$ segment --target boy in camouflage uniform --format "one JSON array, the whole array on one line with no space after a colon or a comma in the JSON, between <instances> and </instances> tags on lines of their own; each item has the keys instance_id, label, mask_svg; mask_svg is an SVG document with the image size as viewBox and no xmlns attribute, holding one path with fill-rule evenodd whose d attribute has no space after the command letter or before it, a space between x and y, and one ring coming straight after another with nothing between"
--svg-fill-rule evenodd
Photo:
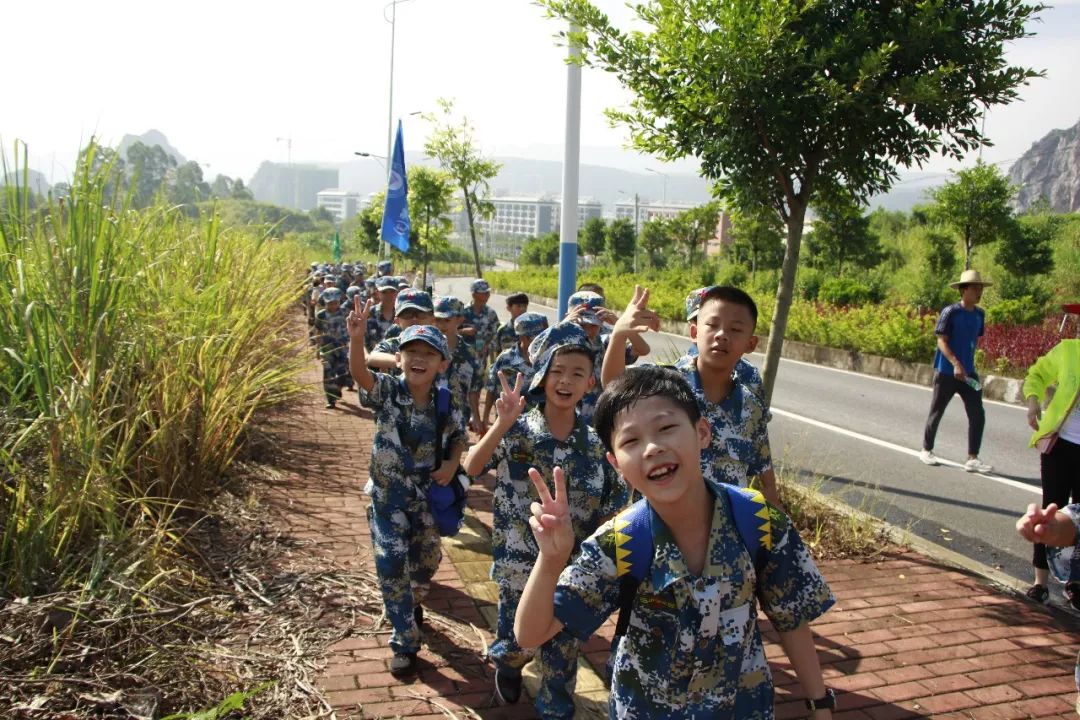
<instances>
[{"instance_id":1,"label":"boy in camouflage uniform","mask_svg":"<svg viewBox=\"0 0 1080 720\"><path fill-rule=\"evenodd\" d=\"M367 351L371 352L375 345L385 338L386 334L395 324L395 306L398 289L393 277L381 276L373 281L373 290L379 301L378 305L371 313L366 331Z\"/></svg>"},{"instance_id":2,"label":"boy in camouflage uniform","mask_svg":"<svg viewBox=\"0 0 1080 720\"><path fill-rule=\"evenodd\" d=\"M514 322L515 338L514 346L500 353L490 368L486 385L486 396L483 417L484 427L490 426L490 415L500 391L500 377L504 377L508 383L513 383L518 373L522 373L525 388L530 385L534 372L534 368L529 361L528 347L534 338L548 328L548 320L543 314L528 311L518 316ZM526 410L530 409L539 403L540 397L527 394Z\"/></svg>"},{"instance_id":3,"label":"boy in camouflage uniform","mask_svg":"<svg viewBox=\"0 0 1080 720\"><path fill-rule=\"evenodd\" d=\"M475 279L470 286L473 301L465 310L465 320L460 334L465 337L471 338L482 367L486 368L491 356L494 345L494 338L499 326L499 320L497 314L487 303L490 296L490 285L484 279Z\"/></svg>"},{"instance_id":4,"label":"boy in camouflage uniform","mask_svg":"<svg viewBox=\"0 0 1080 720\"><path fill-rule=\"evenodd\" d=\"M809 624L834 604L834 597L788 517L774 506L763 505L761 546L768 555L756 566L735 523L728 491L704 477L701 450L709 445L710 429L684 376L670 368L648 366L630 369L605 388L594 418L610 462L644 499L598 529L567 567L578 539L567 497L567 480L574 474L564 467L553 470L554 494L539 471L529 472L540 502L533 504L529 522L540 553L516 612L515 629L522 646L534 647L563 632L585 641L620 605L621 575L651 545L652 555L630 604L629 628L615 649L609 704L610 718L772 720L774 701L773 685L757 622L758 603L777 632L815 720L828 720L836 699L825 687ZM645 546L632 543L641 525L625 525L627 518L645 512Z\"/></svg>"},{"instance_id":5,"label":"boy in camouflage uniform","mask_svg":"<svg viewBox=\"0 0 1080 720\"><path fill-rule=\"evenodd\" d=\"M439 382L449 388L456 403L456 408L459 412L457 419L460 424L476 432L481 432L479 405L479 396L483 381L482 369L471 345L466 341L461 340L458 331L463 321L464 305L455 297L441 296L434 301L434 312L435 324L446 338L451 360L449 368Z\"/></svg>"},{"instance_id":6,"label":"boy in camouflage uniform","mask_svg":"<svg viewBox=\"0 0 1080 720\"><path fill-rule=\"evenodd\" d=\"M736 381L745 384L760 397L764 398L761 376L757 368L744 358L739 359L734 368L734 376ZM689 332L689 327L696 324L696 320L700 307L702 298L708 293L712 286L707 286L693 290L689 293L685 301L686 318ZM675 369L683 369L691 366L699 353L696 344L692 343L684 354L674 364Z\"/></svg>"},{"instance_id":7,"label":"boy in camouflage uniform","mask_svg":"<svg viewBox=\"0 0 1080 720\"><path fill-rule=\"evenodd\" d=\"M443 335L430 325L414 325L402 331L399 356L402 378L369 371L365 362L365 334L370 303L361 309L358 301L347 321L350 340L350 368L368 406L374 408L376 428L370 463L371 501L368 512L375 564L386 615L392 627L390 645L394 653L389 669L394 676L415 673L423 615L421 605L441 559L441 540L427 499L430 483L446 485L452 480L467 442L463 427L437 415L435 384L438 374L446 369L450 357Z\"/></svg>"},{"instance_id":8,"label":"boy in camouflage uniform","mask_svg":"<svg viewBox=\"0 0 1080 720\"><path fill-rule=\"evenodd\" d=\"M507 310L510 316L507 322L501 325L497 330L494 343L494 352L499 354L517 345L516 338L515 323L517 318L528 310L529 299L526 293L516 293L507 297L506 302Z\"/></svg>"},{"instance_id":9,"label":"boy in camouflage uniform","mask_svg":"<svg viewBox=\"0 0 1080 720\"><path fill-rule=\"evenodd\" d=\"M744 383L736 381L735 366L744 354L753 351L757 343L755 332L757 309L753 299L742 290L729 286L712 286L703 291L696 320L690 327L691 337L697 345L698 355L691 364L676 370L684 375L698 400L703 415L711 427L711 443L703 452L707 479L746 487L755 479L769 502L779 504L771 456L767 424L772 417L761 396ZM648 290L636 287L634 296L613 329L612 347L620 345L621 339L657 327L656 312L648 309ZM606 380L613 380L626 370L622 353L610 352L605 355L602 376Z\"/></svg>"},{"instance_id":10,"label":"boy in camouflage uniform","mask_svg":"<svg viewBox=\"0 0 1080 720\"><path fill-rule=\"evenodd\" d=\"M400 344L400 334L405 329L414 325L430 325L433 321L433 304L429 294L420 290L408 289L397 293L394 305L394 326L385 333L385 337L375 344L367 358L367 365L374 370L382 370L397 374L398 370L398 362L396 357ZM368 328L372 327L369 319Z\"/></svg>"},{"instance_id":11,"label":"boy in camouflage uniform","mask_svg":"<svg viewBox=\"0 0 1080 720\"><path fill-rule=\"evenodd\" d=\"M341 311L342 292L335 287L323 290L320 296L323 307L315 313L314 327L319 347L319 354L323 369L323 387L326 398L326 408L331 409L335 407L337 400L341 399L343 387L353 388L353 382L349 372L348 349L348 334L346 326L346 317Z\"/></svg>"},{"instance_id":12,"label":"boy in camouflage uniform","mask_svg":"<svg viewBox=\"0 0 1080 720\"><path fill-rule=\"evenodd\" d=\"M585 333L573 323L561 323L543 332L533 342L529 351L536 370L527 392L544 395L545 402L524 415L523 378L519 374L512 389L504 377L499 377L503 391L497 404L498 420L469 453L462 466L473 477L497 466L497 477L493 501L492 550L493 563L491 577L499 586L498 625L489 653L496 666L495 688L502 702L514 703L520 698L522 668L533 655L518 644L513 633L514 612L539 550L527 527L528 507L538 496L530 490L526 476L529 468L538 468L548 474L556 466L564 467L573 479L567 509L573 520L574 546L629 502L628 489L606 461L597 435L575 412L582 395L593 384L592 355ZM574 711L572 696L575 687L579 641L566 632L550 638L538 651L542 684L535 703L543 718L572 718Z\"/></svg>"}]
</instances>

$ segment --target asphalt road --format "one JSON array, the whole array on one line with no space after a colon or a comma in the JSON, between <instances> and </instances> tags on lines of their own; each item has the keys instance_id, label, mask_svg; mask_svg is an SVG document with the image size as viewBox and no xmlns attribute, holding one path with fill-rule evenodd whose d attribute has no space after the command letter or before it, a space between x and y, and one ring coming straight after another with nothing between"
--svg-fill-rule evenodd
<instances>
[{"instance_id":1,"label":"asphalt road","mask_svg":"<svg viewBox=\"0 0 1080 720\"><path fill-rule=\"evenodd\" d=\"M984 403L987 419L981 458L995 467L991 474L969 474L958 465L966 458L967 420L959 397L953 399L939 428L935 453L950 463L928 468L917 459L931 396L929 388L784 359L780 367L773 397L770 439L776 464L798 471L803 483L821 482L821 488L855 507L1022 581L1031 583L1030 547L1017 536L1013 524L1029 503L1041 501L1038 452L1027 447L1029 435L1023 407L988 401ZM645 336L654 349L648 360L667 362L681 354L689 344L688 338L661 332ZM449 292L469 302L468 279L450 279L436 283L437 291ZM492 295L490 304L505 319L505 296ZM533 304L530 308L554 318L555 310ZM748 359L760 368L764 358L757 353Z\"/></svg>"}]
</instances>

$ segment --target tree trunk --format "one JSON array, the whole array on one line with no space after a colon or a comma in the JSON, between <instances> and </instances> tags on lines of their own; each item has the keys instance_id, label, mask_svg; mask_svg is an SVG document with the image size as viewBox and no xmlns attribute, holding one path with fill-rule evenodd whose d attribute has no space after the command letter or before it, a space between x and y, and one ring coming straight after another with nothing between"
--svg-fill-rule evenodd
<instances>
[{"instance_id":1,"label":"tree trunk","mask_svg":"<svg viewBox=\"0 0 1080 720\"><path fill-rule=\"evenodd\" d=\"M801 207L790 207L790 212L787 222L787 243L776 297L763 370L763 384L766 403L770 404L781 353L787 322L792 301L796 274L798 267L806 208L805 204Z\"/></svg>"},{"instance_id":2,"label":"tree trunk","mask_svg":"<svg viewBox=\"0 0 1080 720\"><path fill-rule=\"evenodd\" d=\"M470 195L466 188L463 187L464 197L467 215L467 218L473 251L474 257L474 262L476 274L476 278L482 278L481 267L479 257L478 247L473 219L473 213Z\"/></svg>"}]
</instances>

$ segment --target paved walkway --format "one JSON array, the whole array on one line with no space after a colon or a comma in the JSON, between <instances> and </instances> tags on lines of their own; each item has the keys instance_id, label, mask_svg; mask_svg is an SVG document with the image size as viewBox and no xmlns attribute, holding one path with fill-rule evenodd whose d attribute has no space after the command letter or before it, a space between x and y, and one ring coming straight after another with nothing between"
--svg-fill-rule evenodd
<instances>
[{"instance_id":1,"label":"paved walkway","mask_svg":"<svg viewBox=\"0 0 1080 720\"><path fill-rule=\"evenodd\" d=\"M873 562L841 561L820 564L837 597L837 605L814 625L826 681L839 692L840 719L955 718L1075 718L1073 669L1080 638L1080 622L1000 592L983 581L919 555L907 552ZM482 656L494 625L496 593L487 576L490 565L491 478L471 489L466 527L458 537L444 540L444 558L429 595L421 673L413 681L398 681L389 674L388 628L363 614L345 637L333 646L319 682L338 718L535 718L529 698L512 707L493 707L493 672ZM321 396L313 391L289 426L288 441L294 461L274 488L284 532L305 541L331 565L373 578L365 501L359 490L365 482L373 428L369 413L358 407L355 394L348 392L336 410L324 410ZM613 625L610 621L584 648L578 682L578 717L606 717L606 692L594 668L603 666ZM777 689L776 716L780 720L805 716L801 692L767 620L761 619ZM305 379L318 388L319 370L315 364Z\"/></svg>"}]
</instances>

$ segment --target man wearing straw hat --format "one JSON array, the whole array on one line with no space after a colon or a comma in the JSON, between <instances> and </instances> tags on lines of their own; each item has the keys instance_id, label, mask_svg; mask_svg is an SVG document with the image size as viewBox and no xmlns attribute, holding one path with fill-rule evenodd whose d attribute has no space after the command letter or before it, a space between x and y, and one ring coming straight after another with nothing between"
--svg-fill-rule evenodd
<instances>
[{"instance_id":1,"label":"man wearing straw hat","mask_svg":"<svg viewBox=\"0 0 1080 720\"><path fill-rule=\"evenodd\" d=\"M982 279L977 270L964 270L959 281L949 284L960 292L962 300L943 309L936 325L937 350L935 354L932 403L925 427L921 461L928 465L939 465L939 459L932 453L938 426L953 395L959 393L964 404L969 423L968 434L968 457L962 468L968 472L990 472L992 467L978 459L986 416L982 404L982 389L975 367L975 353L979 337L983 336L985 325L985 312L977 306L984 288L992 284Z\"/></svg>"}]
</instances>

